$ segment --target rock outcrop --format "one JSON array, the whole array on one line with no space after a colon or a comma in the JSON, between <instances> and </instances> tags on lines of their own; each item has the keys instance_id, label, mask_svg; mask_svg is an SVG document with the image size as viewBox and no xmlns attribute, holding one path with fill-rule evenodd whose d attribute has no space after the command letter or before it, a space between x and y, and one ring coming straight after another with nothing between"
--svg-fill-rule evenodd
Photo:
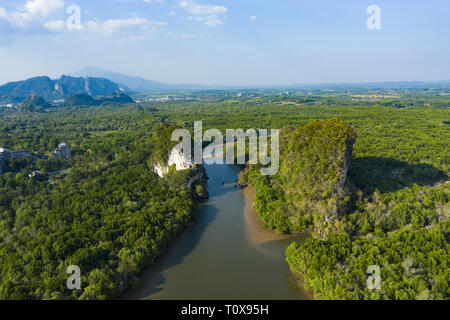
<instances>
[{"instance_id":1,"label":"rock outcrop","mask_svg":"<svg viewBox=\"0 0 450 320\"><path fill-rule=\"evenodd\" d=\"M258 214L268 227L276 229L281 232L301 232L307 230L311 230L319 236L323 236L341 229L343 215L349 205L350 195L346 180L352 156L352 151L356 138L356 134L352 127L339 119L313 120L297 128L287 128L282 130L280 137L280 169L278 174L264 177L260 176L258 166L249 166L240 176L238 183L244 185L248 183L255 186L257 194L255 207Z\"/></svg>"},{"instance_id":2,"label":"rock outcrop","mask_svg":"<svg viewBox=\"0 0 450 320\"><path fill-rule=\"evenodd\" d=\"M198 199L207 199L209 195L206 189L207 175L206 171L203 165L194 164L191 157L186 157L183 153L181 147L175 146L170 152L167 159L167 162L161 163L161 161L156 161L153 168L160 178L163 178L167 175L173 170L177 171L190 170L185 186L187 188L191 188L193 192L194 197Z\"/></svg>"},{"instance_id":3,"label":"rock outcrop","mask_svg":"<svg viewBox=\"0 0 450 320\"><path fill-rule=\"evenodd\" d=\"M173 165L177 171L190 169L194 169L195 166L193 162L190 158L184 156L182 150L178 147L174 147L170 152L167 161L167 163L161 164L159 161L155 163L154 168L155 171L162 179L166 173L167 174Z\"/></svg>"}]
</instances>

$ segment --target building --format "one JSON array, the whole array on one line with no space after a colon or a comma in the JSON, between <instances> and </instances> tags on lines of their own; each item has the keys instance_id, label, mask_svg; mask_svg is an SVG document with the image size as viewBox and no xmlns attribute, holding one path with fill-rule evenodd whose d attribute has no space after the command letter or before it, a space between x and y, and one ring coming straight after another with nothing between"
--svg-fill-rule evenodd
<instances>
[{"instance_id":1,"label":"building","mask_svg":"<svg viewBox=\"0 0 450 320\"><path fill-rule=\"evenodd\" d=\"M43 176L41 172L39 171L33 171L33 172L29 174L29 177L34 179L38 181L42 181L44 177Z\"/></svg>"},{"instance_id":2,"label":"building","mask_svg":"<svg viewBox=\"0 0 450 320\"><path fill-rule=\"evenodd\" d=\"M23 149L19 149L21 150L11 151L9 153L9 158L12 159L24 159L32 156L32 153L29 151Z\"/></svg>"},{"instance_id":3,"label":"building","mask_svg":"<svg viewBox=\"0 0 450 320\"><path fill-rule=\"evenodd\" d=\"M0 147L0 159L4 160L5 162L9 159L10 155L9 151L7 149Z\"/></svg>"},{"instance_id":4,"label":"building","mask_svg":"<svg viewBox=\"0 0 450 320\"><path fill-rule=\"evenodd\" d=\"M51 155L52 159L66 159L71 157L71 150L69 146L64 142L61 142L57 148L53 151L52 150Z\"/></svg>"},{"instance_id":5,"label":"building","mask_svg":"<svg viewBox=\"0 0 450 320\"><path fill-rule=\"evenodd\" d=\"M6 162L9 158L9 152L7 149L0 147L0 175L4 174Z\"/></svg>"}]
</instances>

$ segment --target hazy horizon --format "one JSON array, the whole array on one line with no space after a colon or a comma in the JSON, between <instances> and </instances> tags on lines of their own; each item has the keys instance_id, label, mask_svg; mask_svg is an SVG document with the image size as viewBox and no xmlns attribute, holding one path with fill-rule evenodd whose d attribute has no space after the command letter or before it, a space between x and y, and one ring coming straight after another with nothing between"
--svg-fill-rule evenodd
<instances>
[{"instance_id":1,"label":"hazy horizon","mask_svg":"<svg viewBox=\"0 0 450 320\"><path fill-rule=\"evenodd\" d=\"M439 79L435 80L405 80L391 81L387 80L383 81L372 81L350 82L316 82L273 84L259 84L254 85L250 84L213 84L213 85L205 83L186 83L164 82L164 84L175 85L195 85L208 87L223 87L224 89L229 88L284 88L299 86L321 86L344 85L359 85L380 84L387 83L385 84L408 83L433 83L450 82L450 79ZM21 81L36 77L43 77L47 76L53 80L59 79L63 76L71 76L78 77L72 73L80 72L83 69L70 72L62 73L55 76L50 76L46 74L38 74L30 77L12 81L0 82L0 86L12 82ZM139 75L120 73L122 75L140 78L152 81L160 81L157 79L148 79ZM106 72L118 73L116 71L98 68ZM94 66L86 66L90 68Z\"/></svg>"},{"instance_id":2,"label":"hazy horizon","mask_svg":"<svg viewBox=\"0 0 450 320\"><path fill-rule=\"evenodd\" d=\"M0 84L22 80L35 76L58 78L63 74L69 74L90 66L169 84L188 84L212 86L253 87L384 82L403 82L416 81L425 82L446 81L450 80L450 44L448 40L450 3L443 0L423 1L377 0L365 1L349 0L344 3L323 0L287 1L189 0L104 0L92 1L80 0L75 2L64 0L0 0ZM366 11L371 4L380 7L381 30L369 30L366 23L371 14ZM74 4L80 7L80 29L69 29L67 24L74 11L66 12Z\"/></svg>"}]
</instances>

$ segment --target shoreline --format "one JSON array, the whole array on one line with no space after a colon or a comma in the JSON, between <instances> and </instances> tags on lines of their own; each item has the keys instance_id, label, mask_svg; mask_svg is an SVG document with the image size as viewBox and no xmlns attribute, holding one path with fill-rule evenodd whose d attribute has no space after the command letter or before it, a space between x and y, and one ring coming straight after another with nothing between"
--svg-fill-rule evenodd
<instances>
[{"instance_id":1,"label":"shoreline","mask_svg":"<svg viewBox=\"0 0 450 320\"><path fill-rule=\"evenodd\" d=\"M119 299L122 300L146 300L151 295L142 284L155 281L164 271L172 253L176 251L190 233L200 217L202 206L209 201L195 201L195 213L192 221L185 226L184 230L178 233L161 254L155 259L153 263L144 267L139 274L140 285L137 289L127 288ZM283 234L276 233L276 231L266 228L263 221L259 217L254 209L255 195L255 190L252 186L240 187L238 192L242 192L245 204L242 213L244 217L247 241L247 245L251 247L257 247L266 243L286 240L299 241L305 240L310 235L305 233ZM288 264L286 274L291 285L302 292L309 299L313 299L311 294L304 287L302 282L297 280L301 275L297 277L293 276Z\"/></svg>"},{"instance_id":2,"label":"shoreline","mask_svg":"<svg viewBox=\"0 0 450 320\"><path fill-rule=\"evenodd\" d=\"M274 230L266 228L264 222L260 218L256 212L254 207L256 192L253 186L249 185L240 189L244 196L245 200L244 216L247 223L247 229L249 237L250 242L254 245L259 245L267 242L290 239L294 241L301 241L310 236L306 233L300 233L282 234L278 233Z\"/></svg>"},{"instance_id":3,"label":"shoreline","mask_svg":"<svg viewBox=\"0 0 450 320\"><path fill-rule=\"evenodd\" d=\"M138 276L140 283L139 287L136 289L129 287L125 290L118 300L151 300L153 299L141 298L137 298L140 294L141 288L142 283L146 280L155 278L159 274L163 271L166 265L167 259L169 259L170 253L174 252L176 249L190 233L199 217L201 206L208 200L198 200L194 202L195 206L195 212L193 216L193 220L185 225L184 229L179 232L170 243L169 243L161 254L155 258L153 263L143 267Z\"/></svg>"},{"instance_id":4,"label":"shoreline","mask_svg":"<svg viewBox=\"0 0 450 320\"><path fill-rule=\"evenodd\" d=\"M307 233L279 234L274 230L269 229L265 227L263 222L258 215L254 207L256 192L253 186L250 185L242 187L241 190L245 198L245 202L246 202L244 210L245 219L247 223L247 229L250 241L252 245L260 245L267 242L292 239L292 241L302 241L311 236ZM287 276L289 280L294 283L298 290L302 291L310 300L315 300L313 292L305 288L305 284L303 275L293 271L288 263L289 269Z\"/></svg>"},{"instance_id":5,"label":"shoreline","mask_svg":"<svg viewBox=\"0 0 450 320\"><path fill-rule=\"evenodd\" d=\"M295 285L299 287L300 290L311 300L318 300L316 299L315 299L313 291L309 290L306 288L305 287L305 283L304 276L292 270L290 266L289 265L289 269L288 276L291 281L295 283Z\"/></svg>"}]
</instances>

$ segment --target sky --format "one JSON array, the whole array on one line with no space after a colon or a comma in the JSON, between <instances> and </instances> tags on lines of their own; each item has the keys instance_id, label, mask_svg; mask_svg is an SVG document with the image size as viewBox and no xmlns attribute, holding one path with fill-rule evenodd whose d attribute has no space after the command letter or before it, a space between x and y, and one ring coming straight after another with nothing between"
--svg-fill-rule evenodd
<instances>
[{"instance_id":1,"label":"sky","mask_svg":"<svg viewBox=\"0 0 450 320\"><path fill-rule=\"evenodd\" d=\"M393 81L429 81L450 80L450 0L185 0L0 0L0 83L21 80L34 76L46 75L54 78L91 66L168 83L219 85L289 85L294 84Z\"/></svg>"}]
</instances>

